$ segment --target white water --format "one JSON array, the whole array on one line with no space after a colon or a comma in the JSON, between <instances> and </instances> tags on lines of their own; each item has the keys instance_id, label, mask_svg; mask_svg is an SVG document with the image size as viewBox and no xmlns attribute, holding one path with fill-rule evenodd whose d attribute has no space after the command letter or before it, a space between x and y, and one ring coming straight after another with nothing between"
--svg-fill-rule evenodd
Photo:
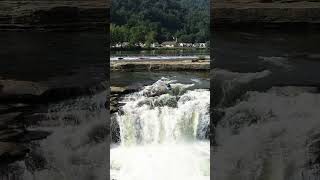
<instances>
[{"instance_id":1,"label":"white water","mask_svg":"<svg viewBox=\"0 0 320 180\"><path fill-rule=\"evenodd\" d=\"M175 180L179 179L194 180L210 180L210 142L204 138L210 121L209 112L210 95L209 90L200 89L192 90L187 90L193 85L188 85L176 83L167 79L161 79L152 85L145 87L142 91L129 95L124 99L123 114L116 116L120 127L121 140L121 144L111 148L110 156L111 160L111 179L122 180ZM169 83L172 87L167 87Z\"/></svg>"},{"instance_id":2,"label":"white water","mask_svg":"<svg viewBox=\"0 0 320 180\"><path fill-rule=\"evenodd\" d=\"M34 126L35 129L47 130L53 133L46 139L39 141L39 147L33 149L46 160L46 164L39 169L33 169L23 161L19 163L24 169L24 173L21 175L23 180L75 180L105 180L109 173L106 171L107 161L107 149L106 138L107 134L106 130L107 126L106 124L107 114L104 104L107 96L106 91L97 95L65 101L61 103L50 105L48 113L46 114L47 118L39 125Z\"/></svg>"},{"instance_id":3,"label":"white water","mask_svg":"<svg viewBox=\"0 0 320 180\"><path fill-rule=\"evenodd\" d=\"M216 140L218 145L213 155L212 164L213 170L212 175L214 179L225 180L284 180L288 179L293 180L319 180L319 167L307 163L314 161L311 145L320 140L312 138L319 133L320 125L319 117L320 95L315 93L317 89L306 87L275 87L265 92L249 92L233 106L223 109L226 114L218 124L216 128Z\"/></svg>"}]
</instances>

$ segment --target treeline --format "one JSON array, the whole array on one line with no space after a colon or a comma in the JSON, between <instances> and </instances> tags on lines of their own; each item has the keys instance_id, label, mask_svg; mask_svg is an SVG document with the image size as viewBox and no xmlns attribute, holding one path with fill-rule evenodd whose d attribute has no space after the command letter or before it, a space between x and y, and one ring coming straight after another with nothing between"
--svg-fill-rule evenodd
<instances>
[{"instance_id":1,"label":"treeline","mask_svg":"<svg viewBox=\"0 0 320 180\"><path fill-rule=\"evenodd\" d=\"M209 25L210 21L209 6L209 0L112 0L111 13L111 43L115 44L116 43L126 42L133 43L143 42L147 44L154 42L172 41L177 37L179 42L193 43L198 42L205 42L209 40Z\"/></svg>"}]
</instances>

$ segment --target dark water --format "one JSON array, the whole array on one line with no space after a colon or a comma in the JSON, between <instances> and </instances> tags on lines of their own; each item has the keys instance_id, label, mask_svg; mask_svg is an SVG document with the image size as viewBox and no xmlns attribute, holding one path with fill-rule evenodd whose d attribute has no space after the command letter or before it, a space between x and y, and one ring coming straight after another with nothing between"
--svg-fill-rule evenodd
<instances>
[{"instance_id":1,"label":"dark water","mask_svg":"<svg viewBox=\"0 0 320 180\"><path fill-rule=\"evenodd\" d=\"M103 81L106 79L106 74L108 57L106 34L105 32L21 32L0 32L0 55L1 59L0 64L0 77L4 79L12 79L32 81L41 81L58 86L81 85L92 82Z\"/></svg>"},{"instance_id":2,"label":"dark water","mask_svg":"<svg viewBox=\"0 0 320 180\"><path fill-rule=\"evenodd\" d=\"M265 70L270 70L272 73L270 81L274 84L295 84L316 85L320 83L319 75L320 55L320 46L319 48L320 35L315 32L285 32L264 31L260 32L216 32L213 36L213 51L212 53L216 60L213 64L214 68L226 69L237 72L255 72Z\"/></svg>"},{"instance_id":3,"label":"dark water","mask_svg":"<svg viewBox=\"0 0 320 180\"><path fill-rule=\"evenodd\" d=\"M152 84L157 81L163 77L178 81L179 83L186 84L194 84L194 88L209 89L210 86L209 73L203 72L111 72L111 78L110 76L112 86L129 86L138 87Z\"/></svg>"}]
</instances>

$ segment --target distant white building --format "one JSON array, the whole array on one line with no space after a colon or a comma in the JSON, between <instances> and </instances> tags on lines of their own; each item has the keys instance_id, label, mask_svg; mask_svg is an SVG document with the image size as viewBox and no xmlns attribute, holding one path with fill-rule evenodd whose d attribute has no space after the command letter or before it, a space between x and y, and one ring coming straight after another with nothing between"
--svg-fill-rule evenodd
<instances>
[{"instance_id":1,"label":"distant white building","mask_svg":"<svg viewBox=\"0 0 320 180\"><path fill-rule=\"evenodd\" d=\"M179 47L193 47L193 44L191 43L179 43Z\"/></svg>"},{"instance_id":2,"label":"distant white building","mask_svg":"<svg viewBox=\"0 0 320 180\"><path fill-rule=\"evenodd\" d=\"M141 43L140 41L139 46L143 48L147 46L146 45L145 43Z\"/></svg>"},{"instance_id":3,"label":"distant white building","mask_svg":"<svg viewBox=\"0 0 320 180\"><path fill-rule=\"evenodd\" d=\"M162 45L161 43L162 47L169 48L173 48L177 46L177 42L175 41L165 41L167 42L163 42Z\"/></svg>"}]
</instances>

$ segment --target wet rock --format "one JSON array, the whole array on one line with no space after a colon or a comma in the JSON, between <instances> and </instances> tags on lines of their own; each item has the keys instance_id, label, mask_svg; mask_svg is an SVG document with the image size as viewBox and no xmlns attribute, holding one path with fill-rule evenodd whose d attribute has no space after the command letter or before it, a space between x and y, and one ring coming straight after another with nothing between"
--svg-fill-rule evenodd
<instances>
[{"instance_id":1,"label":"wet rock","mask_svg":"<svg viewBox=\"0 0 320 180\"><path fill-rule=\"evenodd\" d=\"M36 98L39 96L49 88L38 83L26 81L5 80L0 80L0 97L1 103L20 103L31 102L35 102L39 99Z\"/></svg>"},{"instance_id":2,"label":"wet rock","mask_svg":"<svg viewBox=\"0 0 320 180\"><path fill-rule=\"evenodd\" d=\"M108 136L109 135L109 131L107 125L103 124L99 124L95 126L89 131L88 136L90 140L90 142L100 143L105 141L105 140Z\"/></svg>"},{"instance_id":3,"label":"wet rock","mask_svg":"<svg viewBox=\"0 0 320 180\"><path fill-rule=\"evenodd\" d=\"M307 142L308 154L309 152L308 159L308 164L307 164L309 169L313 169L314 172L319 173L320 173L320 133L315 133L311 136L310 136Z\"/></svg>"},{"instance_id":4,"label":"wet rock","mask_svg":"<svg viewBox=\"0 0 320 180\"><path fill-rule=\"evenodd\" d=\"M36 2L32 1L19 1L12 0L0 2L0 30L28 30L33 29L39 30L62 31L78 31L92 29L102 29L107 24L108 20L109 2L105 1L75 1L71 0L65 1L55 0L49 1L45 0Z\"/></svg>"},{"instance_id":5,"label":"wet rock","mask_svg":"<svg viewBox=\"0 0 320 180\"><path fill-rule=\"evenodd\" d=\"M191 60L185 60L165 61L134 61L130 60L132 61L121 61L111 62L111 70L114 71L125 71L129 72L150 71L209 71L210 69L210 61L208 60L196 62L192 62Z\"/></svg>"},{"instance_id":6,"label":"wet rock","mask_svg":"<svg viewBox=\"0 0 320 180\"><path fill-rule=\"evenodd\" d=\"M33 95L37 96L42 94L42 93L48 89L49 88L45 86L38 83L26 81L5 80L4 80L0 80L0 97L11 95Z\"/></svg>"},{"instance_id":7,"label":"wet rock","mask_svg":"<svg viewBox=\"0 0 320 180\"><path fill-rule=\"evenodd\" d=\"M105 91L109 86L108 82L104 81L106 82L102 82L85 86L81 87L71 87L55 88L49 89L46 91L39 97L41 102L43 103L54 102L58 102L64 100L70 99L83 96L88 96L92 95Z\"/></svg>"},{"instance_id":8,"label":"wet rock","mask_svg":"<svg viewBox=\"0 0 320 180\"><path fill-rule=\"evenodd\" d=\"M124 87L111 86L111 94L121 94L125 92L126 90L126 88Z\"/></svg>"},{"instance_id":9,"label":"wet rock","mask_svg":"<svg viewBox=\"0 0 320 180\"><path fill-rule=\"evenodd\" d=\"M111 86L110 91L111 89L111 95L109 99L110 102L109 103L110 112L111 114L114 113L121 111L120 107L126 104L122 103L119 103L120 99L125 95L128 94L133 93L141 89L141 86L137 85L133 85L135 86L121 87L115 86Z\"/></svg>"},{"instance_id":10,"label":"wet rock","mask_svg":"<svg viewBox=\"0 0 320 180\"><path fill-rule=\"evenodd\" d=\"M23 136L24 131L20 129L5 129L0 131L0 140L1 142L5 142L16 141L19 137Z\"/></svg>"},{"instance_id":11,"label":"wet rock","mask_svg":"<svg viewBox=\"0 0 320 180\"><path fill-rule=\"evenodd\" d=\"M118 112L119 108L118 109L117 105L111 105L110 108L110 113L114 113Z\"/></svg>"},{"instance_id":12,"label":"wet rock","mask_svg":"<svg viewBox=\"0 0 320 180\"><path fill-rule=\"evenodd\" d=\"M212 121L212 125L216 126L225 115L225 112L221 110L217 109L213 109L211 113L210 111L212 120L211 123Z\"/></svg>"},{"instance_id":13,"label":"wet rock","mask_svg":"<svg viewBox=\"0 0 320 180\"><path fill-rule=\"evenodd\" d=\"M45 131L38 130L36 131L27 131L23 132L23 136L18 137L17 141L20 142L29 142L31 141L44 139L52 133Z\"/></svg>"},{"instance_id":14,"label":"wet rock","mask_svg":"<svg viewBox=\"0 0 320 180\"><path fill-rule=\"evenodd\" d=\"M36 113L32 114L29 114L23 115L20 120L21 121L22 121L25 126L30 127L28 126L33 126L38 125L45 120L49 119L48 118L46 114L42 113Z\"/></svg>"},{"instance_id":15,"label":"wet rock","mask_svg":"<svg viewBox=\"0 0 320 180\"><path fill-rule=\"evenodd\" d=\"M41 10L35 11L32 15L32 22L38 24L50 24L69 23L79 21L79 9L76 7L63 6L59 7L53 7L52 9L46 10Z\"/></svg>"},{"instance_id":16,"label":"wet rock","mask_svg":"<svg viewBox=\"0 0 320 180\"><path fill-rule=\"evenodd\" d=\"M247 28L279 28L291 30L305 29L308 27L312 27L316 26L319 27L320 13L319 14L320 2L294 2L290 3L284 2L276 2L264 3L270 0L253 1L249 1L237 0L231 2L224 0L220 0L218 1L212 2L212 9L211 13L212 21L216 30L222 28Z\"/></svg>"},{"instance_id":17,"label":"wet rock","mask_svg":"<svg viewBox=\"0 0 320 180\"><path fill-rule=\"evenodd\" d=\"M22 113L20 112L12 112L14 113L9 113L0 115L0 129L2 129L7 128L9 124L12 124L15 120L15 118L19 116Z\"/></svg>"},{"instance_id":18,"label":"wet rock","mask_svg":"<svg viewBox=\"0 0 320 180\"><path fill-rule=\"evenodd\" d=\"M163 94L165 94L169 92L171 88L169 83L165 81L160 80L158 81L152 85L151 86L147 86L143 91L143 95L149 97L159 96Z\"/></svg>"},{"instance_id":19,"label":"wet rock","mask_svg":"<svg viewBox=\"0 0 320 180\"><path fill-rule=\"evenodd\" d=\"M7 142L0 142L0 164L7 164L13 162L17 160L23 159L29 151L26 147L20 144L11 143Z\"/></svg>"},{"instance_id":20,"label":"wet rock","mask_svg":"<svg viewBox=\"0 0 320 180\"><path fill-rule=\"evenodd\" d=\"M40 152L35 151L31 151L25 159L24 161L27 169L31 172L39 171L45 169L48 163L47 161Z\"/></svg>"},{"instance_id":21,"label":"wet rock","mask_svg":"<svg viewBox=\"0 0 320 180\"><path fill-rule=\"evenodd\" d=\"M120 143L121 140L120 135L120 127L117 120L115 116L114 115L112 116L111 117L110 129L111 133L111 142L114 143Z\"/></svg>"}]
</instances>

